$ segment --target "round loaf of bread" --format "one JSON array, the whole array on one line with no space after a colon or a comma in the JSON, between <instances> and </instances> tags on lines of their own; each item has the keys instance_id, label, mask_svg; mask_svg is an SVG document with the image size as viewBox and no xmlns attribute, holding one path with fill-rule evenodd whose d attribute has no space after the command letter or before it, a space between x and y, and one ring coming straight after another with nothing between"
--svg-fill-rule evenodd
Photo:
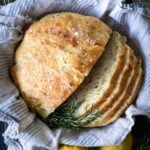
<instances>
[{"instance_id":1,"label":"round loaf of bread","mask_svg":"<svg viewBox=\"0 0 150 150\"><path fill-rule=\"evenodd\" d=\"M81 84L84 79L89 73L91 69L103 52L106 45L109 39L111 33L111 29L106 25L98 19L94 18L96 17L85 16L73 13L69 13L57 13L48 15L40 20L33 23L28 29L25 33L24 37L21 43L17 49L15 53L15 66L11 70L11 74L13 79L15 83L18 87L25 101L32 110L39 113L43 117L47 117L51 113L67 99L75 90Z\"/></svg>"}]
</instances>

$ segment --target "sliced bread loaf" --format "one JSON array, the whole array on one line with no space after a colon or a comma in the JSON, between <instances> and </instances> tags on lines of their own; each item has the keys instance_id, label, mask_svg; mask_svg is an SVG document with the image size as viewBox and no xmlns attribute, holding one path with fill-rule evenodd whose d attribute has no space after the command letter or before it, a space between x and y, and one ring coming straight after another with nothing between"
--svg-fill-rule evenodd
<instances>
[{"instance_id":1,"label":"sliced bread loaf","mask_svg":"<svg viewBox=\"0 0 150 150\"><path fill-rule=\"evenodd\" d=\"M103 114L102 116L97 119L93 121L86 125L89 127L101 126L106 125L109 123L113 122L115 120L120 117L120 116L123 112L129 105L134 98L135 100L135 96L133 95L137 95L137 92L133 92L135 91L139 91L134 89L136 89L141 85L139 80L141 80L141 75L140 71L142 69L138 67L138 61L136 57L134 57L134 61L133 65L134 67L132 72L131 75L130 75L124 90L116 99L116 100L109 105L109 108L105 109L106 108L101 109L101 111ZM138 87L137 86L138 84Z\"/></svg>"},{"instance_id":2,"label":"sliced bread loaf","mask_svg":"<svg viewBox=\"0 0 150 150\"><path fill-rule=\"evenodd\" d=\"M87 112L91 111L92 107L93 107L102 101L106 97L110 95L114 88L119 74L120 74L125 64L125 57L126 53L125 46L125 40L119 33L115 32L113 32L105 51L101 58L93 69L90 74L85 80L82 85L78 88L76 92L71 96L69 100L75 102L82 101L82 103L77 111L76 110L75 116L77 117L85 115Z\"/></svg>"},{"instance_id":3,"label":"sliced bread loaf","mask_svg":"<svg viewBox=\"0 0 150 150\"><path fill-rule=\"evenodd\" d=\"M136 96L138 92L141 85L143 73L140 60L138 60L131 48L127 46L124 39L119 33L113 32L110 39L105 51L101 58L94 67L90 74L84 81L80 87L69 97L68 102L64 104L61 108L56 111L50 119L49 117L49 123L53 126L72 128L81 127L94 127L103 126L108 124L114 121L120 117L128 106L132 103ZM53 123L51 120L52 117Z\"/></svg>"},{"instance_id":4,"label":"sliced bread loaf","mask_svg":"<svg viewBox=\"0 0 150 150\"><path fill-rule=\"evenodd\" d=\"M101 21L94 17L88 16L84 16L79 14L67 12L62 12L48 15L33 23L28 29L25 33L24 37L22 41L17 49L15 53L15 66L11 70L11 75L15 83L19 89L22 96L30 109L38 113L43 117L47 117L51 113L65 101L78 87L89 73L103 52L108 41L111 33L111 29Z\"/></svg>"},{"instance_id":5,"label":"sliced bread loaf","mask_svg":"<svg viewBox=\"0 0 150 150\"><path fill-rule=\"evenodd\" d=\"M135 80L135 83L133 87L132 88L132 89L129 88L129 89L126 95L124 95L124 99L125 99L124 103L120 104L122 103L115 104L117 105L113 108L116 108L117 111L113 116L111 119L106 122L103 123L103 125L105 125L114 121L122 115L124 111L128 108L130 104L132 104L134 100L135 100L137 96L139 91L142 84L143 76L143 71L141 65L142 67L141 62L139 59L139 68L137 68L138 72L138 76ZM122 105L122 106L119 110L117 107L120 105ZM129 86L131 86L130 84ZM129 90L133 90L131 91Z\"/></svg>"},{"instance_id":6,"label":"sliced bread loaf","mask_svg":"<svg viewBox=\"0 0 150 150\"><path fill-rule=\"evenodd\" d=\"M105 98L99 103L98 102L97 106L94 107L94 110L98 110L100 112L103 110L107 110L107 107L108 109L111 104L112 106L112 104L116 99L117 98L118 98L123 91L126 85L128 79L130 75L133 70L134 62L133 64L134 60L133 62L134 58L134 55L132 51L128 48L125 50L127 51L126 54L125 64L122 71L118 76L114 89L110 95L111 96L109 96Z\"/></svg>"}]
</instances>

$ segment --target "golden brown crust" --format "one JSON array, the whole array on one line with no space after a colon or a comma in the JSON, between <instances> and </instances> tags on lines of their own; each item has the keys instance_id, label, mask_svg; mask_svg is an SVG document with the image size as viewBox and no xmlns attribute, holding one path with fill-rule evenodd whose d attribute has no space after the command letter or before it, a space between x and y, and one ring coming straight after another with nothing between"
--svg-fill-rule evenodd
<instances>
[{"instance_id":1,"label":"golden brown crust","mask_svg":"<svg viewBox=\"0 0 150 150\"><path fill-rule=\"evenodd\" d=\"M109 38L111 33L111 29L106 25L94 17L84 16L78 14L72 13L58 13L49 15L36 22L32 24L26 32L23 40L17 50L15 54L15 59L16 65L11 71L11 73L15 83L19 86L20 91L24 99L32 110L38 112L41 116L46 117L68 98L81 83L83 81L84 77L88 75L91 69L103 52L106 44Z\"/></svg>"}]
</instances>

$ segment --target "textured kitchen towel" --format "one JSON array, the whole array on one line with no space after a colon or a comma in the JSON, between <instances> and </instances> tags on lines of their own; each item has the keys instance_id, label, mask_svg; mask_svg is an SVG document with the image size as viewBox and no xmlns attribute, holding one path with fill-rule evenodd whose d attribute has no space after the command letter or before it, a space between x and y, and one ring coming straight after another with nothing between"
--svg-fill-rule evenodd
<instances>
[{"instance_id":1,"label":"textured kitchen towel","mask_svg":"<svg viewBox=\"0 0 150 150\"><path fill-rule=\"evenodd\" d=\"M134 124L134 116L142 114L150 117L150 44L150 17L149 0L137 0L130 4L126 4L120 1L104 0L18 0L15 2L4 6L0 6L0 121L7 122L8 126L3 135L5 140L5 142L10 150L53 150L57 149L58 143L63 143L72 145L87 146L113 145L121 143L125 137L131 130L131 129ZM10 77L9 72L10 67L13 65L13 56L16 45L22 40L24 31L23 27L35 20L51 12L59 12L64 11L78 12L82 14L95 16L101 19L109 25L114 30L118 31L122 34L127 36L127 43L134 49L136 54L142 56L144 63L144 68L145 76L143 85L135 104L130 106L126 111L125 115L113 123L105 127L89 129L85 129L78 131L63 131L62 129L54 130L49 129L35 114L29 111L26 105L20 96L18 90L13 84Z\"/></svg>"}]
</instances>

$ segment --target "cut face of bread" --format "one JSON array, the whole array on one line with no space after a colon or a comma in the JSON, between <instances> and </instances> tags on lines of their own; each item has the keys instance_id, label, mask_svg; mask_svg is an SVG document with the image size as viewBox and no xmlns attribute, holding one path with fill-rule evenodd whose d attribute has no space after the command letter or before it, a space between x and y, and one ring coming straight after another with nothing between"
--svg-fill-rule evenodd
<instances>
[{"instance_id":1,"label":"cut face of bread","mask_svg":"<svg viewBox=\"0 0 150 150\"><path fill-rule=\"evenodd\" d=\"M42 117L46 117L65 101L76 89L80 85L84 79L89 73L91 69L103 52L106 45L109 39L111 33L111 29L106 25L98 19L94 18L96 17L85 16L73 13L57 13L55 14L49 15L34 23L33 23L25 33L24 37L21 43L17 49L15 55L15 66L11 70L11 74L14 81L20 90L21 94L28 105L32 110L38 112Z\"/></svg>"},{"instance_id":2,"label":"cut face of bread","mask_svg":"<svg viewBox=\"0 0 150 150\"><path fill-rule=\"evenodd\" d=\"M96 112L102 113L106 112L109 108L110 107L112 107L112 105L121 94L125 88L128 80L130 76L130 75L134 73L133 67L135 66L134 63L135 65L134 55L130 48L126 47L126 56L125 63L124 67L122 71L118 76L114 89L110 95L110 96L107 97L92 110ZM94 120L96 121L92 121L92 124L95 125L98 119ZM100 117L99 119L101 119Z\"/></svg>"},{"instance_id":3,"label":"cut face of bread","mask_svg":"<svg viewBox=\"0 0 150 150\"><path fill-rule=\"evenodd\" d=\"M103 112L103 110L107 110L107 107L108 109L111 104L115 102L115 101L120 95L123 91L126 85L129 78L129 77L133 71L134 63L135 63L134 60L134 55L132 51L131 52L130 48L126 48L126 55L125 64L122 71L118 77L116 81L116 83L114 89L110 95L111 96L106 97L102 102L97 105L94 109L95 111L95 109L99 111L99 112Z\"/></svg>"},{"instance_id":4,"label":"cut face of bread","mask_svg":"<svg viewBox=\"0 0 150 150\"><path fill-rule=\"evenodd\" d=\"M122 115L124 111L128 108L129 105L133 103L133 102L136 98L140 89L140 88L142 84L143 76L143 72L141 62L139 59L139 68L137 68L138 72L138 76L135 80L135 85L131 88L129 88L127 95L124 95L124 98L126 98L126 100L119 103L119 101L114 107L114 111L116 111L116 113L114 113L112 118L110 119L107 120L109 121L105 121L103 125L105 125L114 121ZM122 105L121 109L118 109L119 105ZM129 86L131 86L130 84ZM130 91L131 90L133 91Z\"/></svg>"},{"instance_id":5,"label":"cut face of bread","mask_svg":"<svg viewBox=\"0 0 150 150\"><path fill-rule=\"evenodd\" d=\"M91 122L86 125L87 127L91 127L102 126L106 125L114 121L118 118L120 117L120 116L125 110L133 101L135 99L135 95L137 95L137 91L139 90L139 86L141 85L142 74L141 67L137 67L139 66L139 63L136 57L134 57L133 68L132 66L132 71L131 75L128 76L128 80L126 81L127 83L121 94L116 97L115 101L111 102L111 101L108 97L109 107L105 108L102 108L101 105L99 109L97 110L102 112L102 116Z\"/></svg>"},{"instance_id":6,"label":"cut face of bread","mask_svg":"<svg viewBox=\"0 0 150 150\"><path fill-rule=\"evenodd\" d=\"M125 38L121 37L119 33L115 32L113 32L110 39L108 44L106 47L106 49L101 58L88 76L83 83L77 90L69 99L71 101L77 102L78 101L83 101L81 105L77 110L75 115L78 116L76 117L82 116L88 112L93 108L99 103L104 100L104 98L110 95L114 88L119 74L120 74L125 64L126 49L124 45L125 45Z\"/></svg>"}]
</instances>

